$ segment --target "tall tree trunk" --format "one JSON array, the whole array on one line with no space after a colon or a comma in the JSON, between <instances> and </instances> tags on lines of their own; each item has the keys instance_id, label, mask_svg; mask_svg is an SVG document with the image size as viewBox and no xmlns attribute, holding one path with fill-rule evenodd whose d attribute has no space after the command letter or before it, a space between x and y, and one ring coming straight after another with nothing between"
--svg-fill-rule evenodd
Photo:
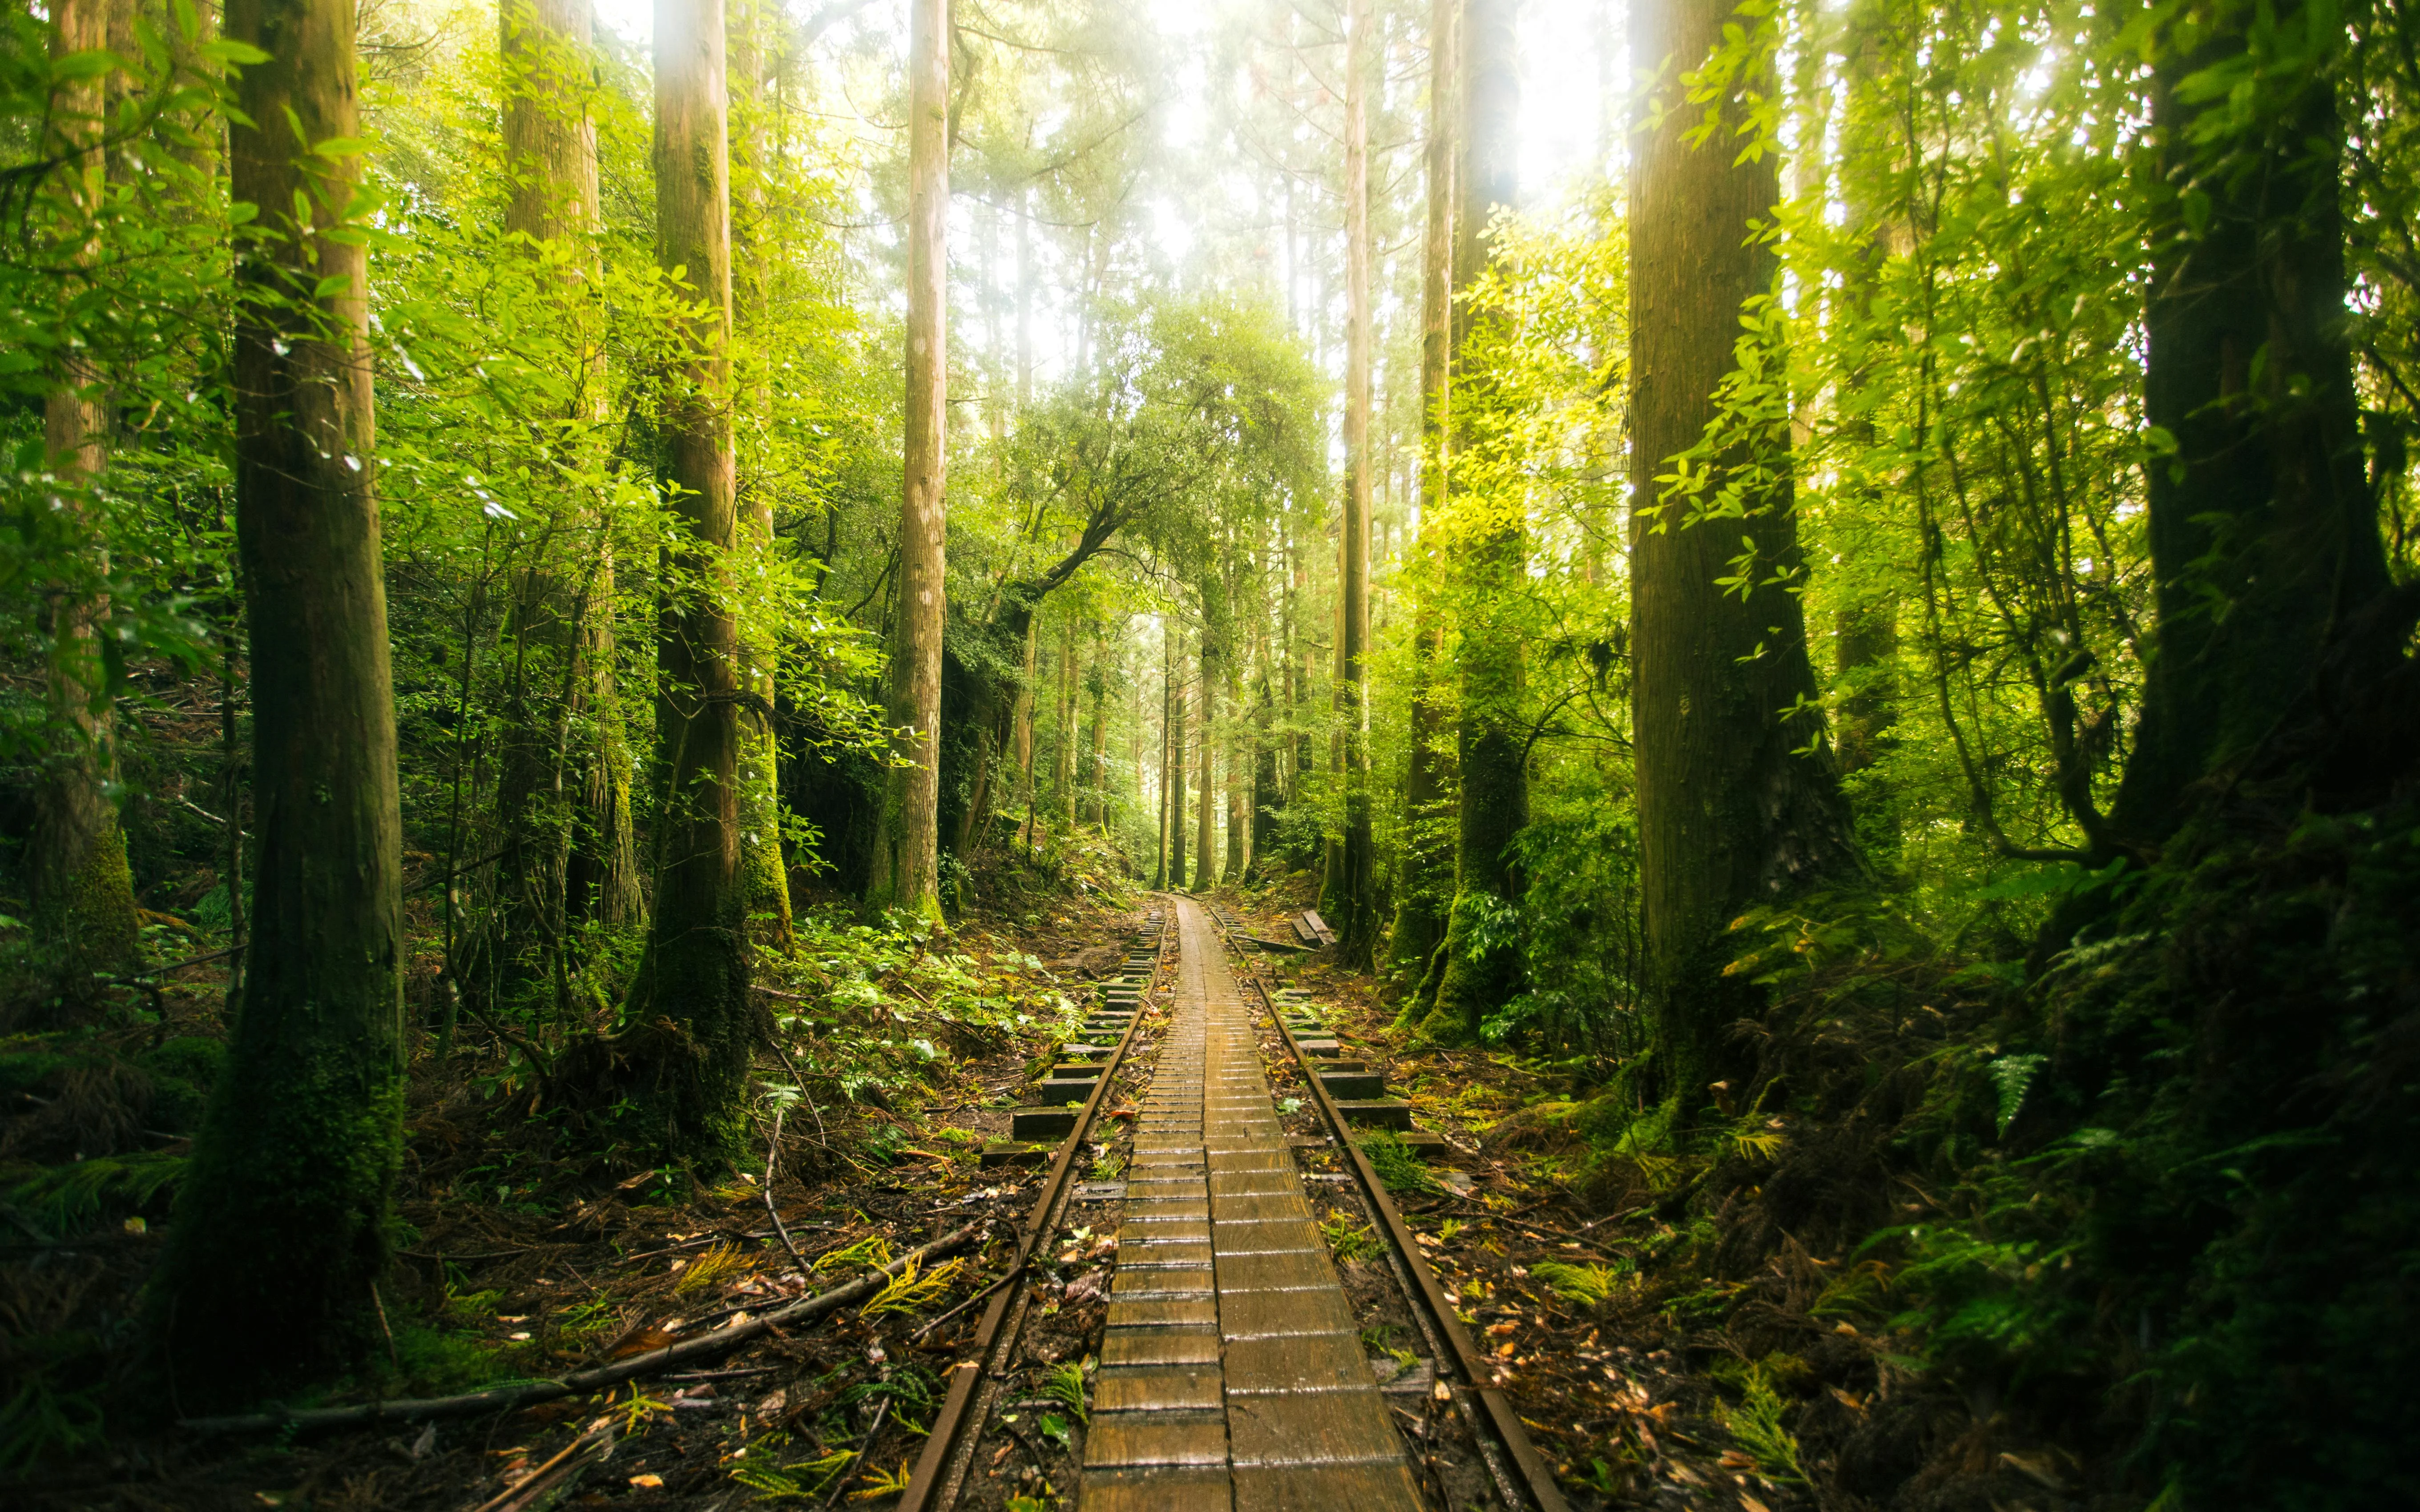
<instances>
[{"instance_id":1,"label":"tall tree trunk","mask_svg":"<svg viewBox=\"0 0 2420 1512\"><path fill-rule=\"evenodd\" d=\"M1169 887L1180 890L1186 887L1186 816L1187 738L1187 688L1182 673L1184 660L1180 650L1171 652L1168 779L1169 803Z\"/></svg>"},{"instance_id":2,"label":"tall tree trunk","mask_svg":"<svg viewBox=\"0 0 2420 1512\"><path fill-rule=\"evenodd\" d=\"M1380 927L1373 893L1374 860L1368 760L1367 663L1370 631L1369 566L1373 486L1371 431L1373 347L1371 275L1367 82L1372 22L1369 0L1346 0L1345 162L1345 253L1348 315L1344 423L1345 481L1339 559L1341 621L1337 657L1344 813L1340 849L1341 957L1349 966L1367 967L1374 958Z\"/></svg>"},{"instance_id":3,"label":"tall tree trunk","mask_svg":"<svg viewBox=\"0 0 2420 1512\"><path fill-rule=\"evenodd\" d=\"M1070 614L1063 626L1059 659L1059 691L1056 726L1058 740L1054 754L1053 789L1062 821L1072 827L1078 814L1077 778L1078 702L1080 681L1078 663L1078 641L1075 616Z\"/></svg>"},{"instance_id":4,"label":"tall tree trunk","mask_svg":"<svg viewBox=\"0 0 2420 1512\"><path fill-rule=\"evenodd\" d=\"M613 690L613 573L610 523L599 499L570 496L516 585L510 617L515 663L498 784L500 903L496 948L473 955L493 967L489 980L465 984L483 998L507 995L530 980L562 980L569 927L586 918L628 916L637 887L628 791L628 757ZM504 227L539 242L591 239L601 229L595 125L590 114L592 14L586 0L511 0L500 10L500 54L504 64L503 142L511 174ZM586 449L566 471L566 488L579 490L608 420L611 400L602 330L596 329L595 253L591 246L566 262L562 296L582 350L572 415Z\"/></svg>"},{"instance_id":5,"label":"tall tree trunk","mask_svg":"<svg viewBox=\"0 0 2420 1512\"><path fill-rule=\"evenodd\" d=\"M1896 719L1897 688L1893 669L1899 647L1896 602L1882 600L1841 609L1836 613L1837 678L1842 688L1838 703L1838 756L1843 772L1862 771L1880 758L1887 732Z\"/></svg>"},{"instance_id":6,"label":"tall tree trunk","mask_svg":"<svg viewBox=\"0 0 2420 1512\"><path fill-rule=\"evenodd\" d=\"M792 940L793 911L783 848L778 725L780 637L768 609L746 616L740 626L740 684L745 692L739 761L741 874L752 940L785 953ZM767 131L776 59L770 50L780 19L767 0L735 0L727 30L732 97L734 295L735 334L755 342L773 303L767 271L773 265L765 189L772 165ZM776 549L773 493L752 467L740 466L736 482L738 542L743 557L763 561ZM772 400L768 351L760 350L747 365L752 378L734 400L752 434L769 428ZM751 457L763 455L761 440L750 449Z\"/></svg>"},{"instance_id":7,"label":"tall tree trunk","mask_svg":"<svg viewBox=\"0 0 2420 1512\"><path fill-rule=\"evenodd\" d=\"M1405 794L1404 838L1398 864L1397 905L1388 946L1390 974L1414 988L1422 984L1446 927L1453 886L1452 846L1444 827L1443 720L1436 702L1444 630L1432 606L1416 606ZM1420 357L1421 449L1419 478L1424 523L1444 506L1450 418L1455 144L1459 2L1432 0L1429 31L1431 74L1425 159L1427 215L1422 245L1422 318ZM1417 991L1405 1007L1407 1017L1427 1010Z\"/></svg>"},{"instance_id":8,"label":"tall tree trunk","mask_svg":"<svg viewBox=\"0 0 2420 1512\"><path fill-rule=\"evenodd\" d=\"M1173 625L1163 621L1163 694L1159 723L1159 792L1156 862L1153 886L1156 890L1170 887L1168 865L1171 829L1170 804L1175 762L1173 748L1176 652ZM1138 762L1138 781L1142 775Z\"/></svg>"},{"instance_id":9,"label":"tall tree trunk","mask_svg":"<svg viewBox=\"0 0 2420 1512\"><path fill-rule=\"evenodd\" d=\"M1084 687L1091 700L1089 764L1085 770L1084 786L1091 795L1085 810L1088 821L1106 829L1109 822L1109 768L1107 755L1107 705L1109 684L1109 671L1096 653Z\"/></svg>"},{"instance_id":10,"label":"tall tree trunk","mask_svg":"<svg viewBox=\"0 0 2420 1512\"><path fill-rule=\"evenodd\" d=\"M1441 1043L1473 1039L1483 1017L1517 991L1523 968L1515 933L1494 921L1520 905L1523 885L1511 846L1528 816L1522 699L1525 674L1521 633L1505 613L1526 576L1526 530L1517 518L1488 528L1470 543L1460 568L1465 613L1460 635L1458 761L1461 778L1456 844L1456 895L1439 958L1435 1006L1421 1023L1423 1035ZM1486 238L1490 216L1513 205L1517 185L1518 83L1514 41L1514 0L1467 0L1463 17L1460 106L1462 160L1456 177L1453 286L1466 290L1478 281L1490 256ZM1485 333L1466 308L1455 316L1455 375L1467 387L1480 379L1477 353ZM1468 488L1461 470L1449 470L1448 485L1458 496ZM1455 451L1468 448L1467 408L1455 417L1463 428Z\"/></svg>"},{"instance_id":11,"label":"tall tree trunk","mask_svg":"<svg viewBox=\"0 0 2420 1512\"><path fill-rule=\"evenodd\" d=\"M1217 635L1205 625L1200 650L1201 709L1199 743L1198 812L1196 844L1195 890L1206 891L1215 887L1218 879L1214 837L1218 802L1215 767L1217 703L1219 654Z\"/></svg>"},{"instance_id":12,"label":"tall tree trunk","mask_svg":"<svg viewBox=\"0 0 2420 1512\"><path fill-rule=\"evenodd\" d=\"M741 871L741 750L746 724L733 574L737 532L729 333L732 310L723 0L658 0L655 25L658 253L663 269L685 268L690 298L704 308L677 332L686 349L663 406L672 510L681 528L659 619L659 782L653 925L634 992L644 1045L633 1068L647 1136L664 1155L716 1166L738 1147L745 1128L741 1104L752 1041L746 886Z\"/></svg>"},{"instance_id":13,"label":"tall tree trunk","mask_svg":"<svg viewBox=\"0 0 2420 1512\"><path fill-rule=\"evenodd\" d=\"M2112 816L2120 843L2155 849L2185 818L2190 785L2247 758L2311 690L2323 649L2389 580L2364 461L2343 304L2347 285L2337 173L2345 134L2330 70L2308 69L2258 85L2271 94L2247 126L2220 126L2215 140L2196 140L2237 106L2229 96L2195 104L2180 98L2180 84L2201 69L2237 63L2247 51L2242 8L2219 8L2196 37L2180 27L2155 68L2153 106L2162 177L2209 195L2209 216L2197 230L2174 224L2156 250L2148 311L2147 418L2177 438L2174 463L2149 467L2149 534L2158 613L2140 726ZM2284 9L2277 23L2299 35L2304 7Z\"/></svg>"},{"instance_id":14,"label":"tall tree trunk","mask_svg":"<svg viewBox=\"0 0 2420 1512\"><path fill-rule=\"evenodd\" d=\"M1280 752L1274 728L1276 717L1276 692L1270 670L1265 661L1261 667L1254 715L1254 764L1252 779L1249 846L1252 858L1265 877L1276 856L1276 827L1283 798L1279 763Z\"/></svg>"},{"instance_id":15,"label":"tall tree trunk","mask_svg":"<svg viewBox=\"0 0 2420 1512\"><path fill-rule=\"evenodd\" d=\"M361 1363L380 1335L375 1284L391 1257L390 1190L399 1163L404 1077L401 855L396 734L381 563L365 250L358 242L321 234L341 223L360 182L359 158L300 156L294 143L359 137L352 5L344 0L233 0L225 35L268 55L240 72L237 101L250 122L230 131L232 197L258 208L237 268L249 290L235 332L237 525L251 638L257 862L244 992L149 1302L158 1355L187 1406L249 1399L299 1377Z\"/></svg>"},{"instance_id":16,"label":"tall tree trunk","mask_svg":"<svg viewBox=\"0 0 2420 1512\"><path fill-rule=\"evenodd\" d=\"M950 33L947 0L911 0L908 259L905 483L899 542L901 592L887 688L895 755L905 760L888 769L867 896L868 904L938 917L938 815L941 659L945 609L947 301L945 237L949 196L948 62Z\"/></svg>"},{"instance_id":17,"label":"tall tree trunk","mask_svg":"<svg viewBox=\"0 0 2420 1512\"><path fill-rule=\"evenodd\" d=\"M1302 795L1301 779L1317 771L1316 749L1312 733L1310 646L1302 624L1309 589L1308 563L1298 536L1288 541L1289 573L1287 623L1289 646L1288 670L1288 717L1295 730L1287 792L1289 804Z\"/></svg>"},{"instance_id":18,"label":"tall tree trunk","mask_svg":"<svg viewBox=\"0 0 2420 1512\"><path fill-rule=\"evenodd\" d=\"M1631 466L1635 755L1647 960L1665 1091L1692 1115L1726 1065L1724 1026L1761 1011L1761 990L1726 974L1725 930L1745 907L1855 868L1830 754L1819 728L1790 713L1817 699L1799 598L1774 579L1799 563L1792 500L1786 489L1755 501L1748 517L1689 525L1685 501L1661 501L1671 457L1698 443L1715 412L1715 389L1732 366L1744 301L1772 289L1776 255L1748 226L1770 217L1780 193L1774 154L1740 161L1727 131L1699 148L1686 142L1696 110L1643 111L1633 180ZM1634 55L1661 67L1659 89L1667 104L1678 100L1676 77L1701 65L1733 13L1726 0L1648 0L1634 11ZM1745 599L1720 585L1746 535L1754 540L1761 585ZM1737 90L1769 87L1770 80L1745 79L1723 107L1728 123L1743 118ZM1786 448L1786 430L1755 444Z\"/></svg>"},{"instance_id":19,"label":"tall tree trunk","mask_svg":"<svg viewBox=\"0 0 2420 1512\"><path fill-rule=\"evenodd\" d=\"M580 787L565 880L566 918L569 927L591 923L612 928L639 923L644 911L633 803L634 762L616 671L615 567L610 539L600 539L591 563L592 579L577 613L580 641L577 666L586 702L575 733Z\"/></svg>"},{"instance_id":20,"label":"tall tree trunk","mask_svg":"<svg viewBox=\"0 0 2420 1512\"><path fill-rule=\"evenodd\" d=\"M1021 790L1030 809L1035 790L1034 771L1036 687L1039 669L1039 614L1031 612L1025 618L1019 682L1013 703L1011 737L1012 750Z\"/></svg>"},{"instance_id":21,"label":"tall tree trunk","mask_svg":"<svg viewBox=\"0 0 2420 1512\"><path fill-rule=\"evenodd\" d=\"M1242 744L1231 735L1227 743L1227 765L1224 788L1226 828L1223 873L1232 884L1241 884L1247 873L1249 831L1246 805L1249 776L1248 763L1241 759ZM1225 669L1227 702L1238 725L1242 726L1242 687L1232 657Z\"/></svg>"},{"instance_id":22,"label":"tall tree trunk","mask_svg":"<svg viewBox=\"0 0 2420 1512\"><path fill-rule=\"evenodd\" d=\"M82 997L93 973L120 967L137 948L139 928L124 834L107 786L114 774L115 716L102 649L107 597L78 583L59 581L44 589L48 646L44 668L48 741L35 785L34 822L27 851L35 930L73 996ZM50 466L60 486L53 507L79 539L70 559L89 566L94 580L106 576L105 545L92 519L87 493L105 466L101 374L81 347L64 351L44 403L44 432ZM48 197L63 236L75 243L75 260L89 264L100 250L92 237L105 190L102 79L88 77L59 84L52 94L48 149L67 159ZM108 0L55 0L50 8L54 59L109 45Z\"/></svg>"}]
</instances>

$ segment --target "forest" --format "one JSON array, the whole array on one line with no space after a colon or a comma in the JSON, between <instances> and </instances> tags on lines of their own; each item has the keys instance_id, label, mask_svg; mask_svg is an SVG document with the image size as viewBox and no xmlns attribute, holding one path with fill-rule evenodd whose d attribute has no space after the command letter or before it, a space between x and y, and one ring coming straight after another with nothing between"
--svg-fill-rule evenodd
<instances>
[{"instance_id":1,"label":"forest","mask_svg":"<svg viewBox=\"0 0 2420 1512\"><path fill-rule=\"evenodd\" d=\"M2165 1512L2420 1504L2420 12L2380 0L23 0L0 23L0 1493L23 1507L927 1506L980 1309L1045 1324L956 1500L990 1508L1230 1504L1111 1495L1103 1253L1050 1183L1117 1184L1156 1114L1112 1057L1050 1171L1002 1136L1150 939L1131 1042L1174 1066L1214 918L1263 1002L1283 1097L1286 997L1307 994L1432 1136L1309 1134L1394 1194L1320 1228L1334 1275L1432 1275L1493 1385L1541 1507ZM1388 1386L1426 1506L1514 1505L1452 1479L1442 1429ZM788 1308L729 1368L684 1366L681 1341Z\"/></svg>"}]
</instances>

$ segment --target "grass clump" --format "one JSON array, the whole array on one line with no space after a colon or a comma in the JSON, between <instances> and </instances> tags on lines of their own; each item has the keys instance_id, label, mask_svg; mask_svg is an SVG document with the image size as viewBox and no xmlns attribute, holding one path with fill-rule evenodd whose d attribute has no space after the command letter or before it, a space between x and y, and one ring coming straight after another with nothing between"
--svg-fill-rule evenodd
<instances>
[{"instance_id":1,"label":"grass clump","mask_svg":"<svg viewBox=\"0 0 2420 1512\"><path fill-rule=\"evenodd\" d=\"M1375 1235L1368 1228L1354 1223L1342 1213L1331 1216L1322 1224L1320 1231L1335 1258L1340 1261L1363 1259L1375 1256L1381 1248Z\"/></svg>"},{"instance_id":2,"label":"grass clump","mask_svg":"<svg viewBox=\"0 0 2420 1512\"><path fill-rule=\"evenodd\" d=\"M1390 1191L1433 1195L1442 1188L1425 1163L1391 1130L1380 1130L1364 1136L1357 1143L1374 1172Z\"/></svg>"},{"instance_id":3,"label":"grass clump","mask_svg":"<svg viewBox=\"0 0 2420 1512\"><path fill-rule=\"evenodd\" d=\"M1621 1287L1625 1268L1600 1263L1577 1265L1557 1261L1548 1261L1531 1267L1531 1274L1562 1299L1591 1309L1605 1305Z\"/></svg>"}]
</instances>

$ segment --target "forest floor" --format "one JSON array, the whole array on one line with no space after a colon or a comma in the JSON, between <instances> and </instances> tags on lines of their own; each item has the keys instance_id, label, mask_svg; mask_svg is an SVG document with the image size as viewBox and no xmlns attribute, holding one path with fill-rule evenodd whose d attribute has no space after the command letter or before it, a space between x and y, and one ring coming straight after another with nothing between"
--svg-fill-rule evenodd
<instances>
[{"instance_id":1,"label":"forest floor","mask_svg":"<svg viewBox=\"0 0 2420 1512\"><path fill-rule=\"evenodd\" d=\"M1035 1191L1038 1170L979 1165L1056 1036L1049 1021L956 1036L931 1020L889 1026L943 1042L914 1086L863 1088L858 1101L792 1106L769 1184L762 1166L706 1186L601 1158L529 1106L504 1046L471 1040L442 1068L424 1054L412 1080L399 1212L413 1232L385 1295L385 1356L305 1406L441 1394L620 1360L835 1286L971 1221L990 1226L972 1247L932 1264L876 1304L761 1336L725 1357L589 1398L413 1427L201 1439L168 1425L177 1404L145 1399L131 1356L140 1291L168 1205L140 1172L185 1148L146 1133L134 1072L150 1047L212 1032L208 993L164 996L163 1019L107 1058L54 1059L39 1083L25 1044L0 1045L15 1105L0 1110L0 1158L16 1163L9 1212L25 1237L0 1243L0 1356L15 1443L46 1434L54 1453L16 1473L15 1504L31 1507L529 1510L548 1504L721 1507L757 1502L880 1506L900 1483L975 1317ZM1954 1396L1908 1389L1883 1336L1824 1311L1854 1264L1785 1245L1715 1262L1728 1229L1665 1187L1608 1181L1590 1138L1556 1115L1575 1089L1512 1054L1409 1045L1375 981L1322 955L1279 967L1447 1144L1423 1163L1394 1148L1379 1164L1402 1211L1575 1506L1651 1505L1770 1512L1814 1503L1807 1484L1865 1455L1870 1504L2042 1511L2062 1504L2073 1461L1973 1427ZM1044 988L1113 971L1140 901L1099 892L963 922L947 947L960 959ZM1099 1240L1078 1205L1032 1281L1071 1341L1099 1288ZM1006 1504L1040 1509L1073 1480L1075 1444L1047 1418L1007 1464ZM114 1164L53 1238L20 1211L45 1171ZM1271 936L1304 901L1299 881L1218 896ZM1094 1174L1116 1174L1111 1134Z\"/></svg>"}]
</instances>

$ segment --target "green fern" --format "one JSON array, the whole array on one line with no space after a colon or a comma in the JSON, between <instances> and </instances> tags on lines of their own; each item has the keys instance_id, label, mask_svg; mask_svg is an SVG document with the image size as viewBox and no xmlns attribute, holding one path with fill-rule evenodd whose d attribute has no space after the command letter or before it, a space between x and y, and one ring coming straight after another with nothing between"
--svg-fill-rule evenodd
<instances>
[{"instance_id":1,"label":"green fern","mask_svg":"<svg viewBox=\"0 0 2420 1512\"><path fill-rule=\"evenodd\" d=\"M1612 1297L1621 1285L1622 1270L1611 1265L1597 1263L1575 1265L1556 1261L1549 1261L1531 1267L1531 1273L1565 1300L1593 1308L1602 1305Z\"/></svg>"},{"instance_id":2,"label":"green fern","mask_svg":"<svg viewBox=\"0 0 2420 1512\"><path fill-rule=\"evenodd\" d=\"M1089 1422L1084 1365L1072 1362L1057 1366L1046 1379L1041 1388L1044 1396L1067 1407L1079 1422Z\"/></svg>"},{"instance_id":3,"label":"green fern","mask_svg":"<svg viewBox=\"0 0 2420 1512\"><path fill-rule=\"evenodd\" d=\"M184 1156L150 1153L136 1153L115 1157L99 1157L67 1165L42 1168L9 1189L8 1199L32 1216L45 1221L55 1234L80 1231L111 1211L140 1210L181 1179L187 1164Z\"/></svg>"},{"instance_id":4,"label":"green fern","mask_svg":"<svg viewBox=\"0 0 2420 1512\"><path fill-rule=\"evenodd\" d=\"M1716 1404L1716 1417L1741 1448L1757 1461L1759 1473L1771 1481L1797 1485L1807 1484L1795 1438L1780 1421L1786 1406L1761 1365L1750 1365L1744 1378L1742 1401L1737 1405Z\"/></svg>"},{"instance_id":5,"label":"green fern","mask_svg":"<svg viewBox=\"0 0 2420 1512\"><path fill-rule=\"evenodd\" d=\"M2036 1054L2003 1056L1991 1062L1987 1071L1998 1093L1997 1133L2004 1136L2023 1107L2029 1088L2047 1060L2046 1057Z\"/></svg>"}]
</instances>

